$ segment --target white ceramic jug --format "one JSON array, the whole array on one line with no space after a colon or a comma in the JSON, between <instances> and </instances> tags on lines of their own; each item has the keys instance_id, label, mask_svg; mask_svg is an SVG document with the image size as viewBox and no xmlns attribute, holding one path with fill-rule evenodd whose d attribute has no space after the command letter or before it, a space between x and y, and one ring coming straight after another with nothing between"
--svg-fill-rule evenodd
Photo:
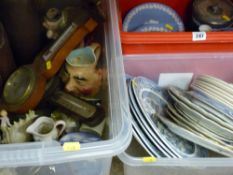
<instances>
[{"instance_id":1,"label":"white ceramic jug","mask_svg":"<svg viewBox=\"0 0 233 175\"><path fill-rule=\"evenodd\" d=\"M32 134L35 141L45 141L56 140L63 132L66 126L66 124L63 120L55 121L52 119L48 117L43 116L41 117L40 117L32 124L27 128L26 132ZM60 126L62 127L59 127Z\"/></svg>"}]
</instances>

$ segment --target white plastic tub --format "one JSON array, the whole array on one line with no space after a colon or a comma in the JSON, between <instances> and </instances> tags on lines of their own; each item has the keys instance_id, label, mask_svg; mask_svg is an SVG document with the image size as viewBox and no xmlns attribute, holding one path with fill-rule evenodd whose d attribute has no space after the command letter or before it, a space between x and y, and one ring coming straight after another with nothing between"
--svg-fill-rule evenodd
<instances>
[{"instance_id":1,"label":"white plastic tub","mask_svg":"<svg viewBox=\"0 0 233 175\"><path fill-rule=\"evenodd\" d=\"M78 151L65 152L58 142L47 143L45 142L37 142L17 144L12 144L0 145L0 168L0 172L6 171L15 172L18 174L33 174L35 173L28 173L29 170L34 168L39 170L35 174L54 174L63 174L76 175L83 174L87 175L92 174L104 175L109 174L112 157L122 152L126 149L130 142L132 135L131 125L127 115L129 114L127 103L127 98L125 86L124 76L122 76L123 68L123 63L119 57L120 55L120 48L116 46L120 43L116 28L118 28L117 23L111 22L112 21L117 21L116 16L110 14L110 12L113 7L110 0L102 1L104 2L107 10L105 28L105 48L106 62L108 74L109 106L109 110L107 114L108 125L106 134L106 139L103 141L81 144L81 149ZM4 169L9 167L11 169Z\"/></svg>"},{"instance_id":2,"label":"white plastic tub","mask_svg":"<svg viewBox=\"0 0 233 175\"><path fill-rule=\"evenodd\" d=\"M125 73L135 76L144 76L152 80L157 81L161 73L194 73L194 76L200 74L208 74L233 83L233 53L207 53L203 54L182 54L150 55L128 55L124 57ZM148 155L135 140L126 151L119 156L124 164L124 175L198 175L233 175L233 158L218 157L214 156L207 158L174 159L170 158L163 158L155 160L151 159L145 159Z\"/></svg>"}]
</instances>

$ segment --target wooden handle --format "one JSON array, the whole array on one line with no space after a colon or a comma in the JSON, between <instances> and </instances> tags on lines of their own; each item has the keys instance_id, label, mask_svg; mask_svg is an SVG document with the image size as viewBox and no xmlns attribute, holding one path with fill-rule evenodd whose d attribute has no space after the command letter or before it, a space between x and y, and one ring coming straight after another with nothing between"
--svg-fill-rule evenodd
<instances>
[{"instance_id":1,"label":"wooden handle","mask_svg":"<svg viewBox=\"0 0 233 175\"><path fill-rule=\"evenodd\" d=\"M97 22L90 18L83 26L79 27L71 37L65 42L64 46L60 49L59 50L52 59L50 59L44 62L43 71L43 76L44 76L48 79L53 77L59 70L60 69L69 53L83 40L86 35L94 30L98 24Z\"/></svg>"}]
</instances>

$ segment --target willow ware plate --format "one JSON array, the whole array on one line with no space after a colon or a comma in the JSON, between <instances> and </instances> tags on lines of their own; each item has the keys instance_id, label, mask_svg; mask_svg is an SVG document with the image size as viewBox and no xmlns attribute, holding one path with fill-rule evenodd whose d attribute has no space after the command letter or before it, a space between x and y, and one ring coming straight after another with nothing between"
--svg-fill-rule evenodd
<instances>
[{"instance_id":1,"label":"willow ware plate","mask_svg":"<svg viewBox=\"0 0 233 175\"><path fill-rule=\"evenodd\" d=\"M175 114L166 109L166 113L169 114L165 117L166 119L168 115L170 118L168 119L172 121L170 122L174 122L179 126L186 129L187 130L193 133L194 133L198 132L194 129L190 127L184 123L180 122L180 121L177 117L178 114L177 113L174 115ZM193 154L193 157L208 157L208 149L207 149L204 147L200 146L194 142L193 141L189 141L192 142L195 146L195 150ZM162 117L164 116L159 116L160 120L161 118ZM164 121L162 120L161 120L162 122ZM164 123L165 125L167 124L165 123Z\"/></svg>"},{"instance_id":2,"label":"willow ware plate","mask_svg":"<svg viewBox=\"0 0 233 175\"><path fill-rule=\"evenodd\" d=\"M228 117L228 119L233 121L233 110L227 106L219 102L208 96L204 93L198 90L194 90L196 91L190 91L189 94L196 99L200 101L214 109L219 112Z\"/></svg>"},{"instance_id":3,"label":"willow ware plate","mask_svg":"<svg viewBox=\"0 0 233 175\"><path fill-rule=\"evenodd\" d=\"M149 155L157 157L165 157L148 139L144 133L143 133L141 128L140 127L136 122L135 116L133 115L137 115L135 111L131 108L131 104L129 104L130 108L130 113L131 111L132 118L133 134L135 138L139 143L147 152ZM133 77L129 75L126 76L126 80L128 91L129 101L131 97L129 93L129 89L131 85L130 84L131 80Z\"/></svg>"},{"instance_id":4,"label":"willow ware plate","mask_svg":"<svg viewBox=\"0 0 233 175\"><path fill-rule=\"evenodd\" d=\"M167 157L179 157L179 155L176 155L172 152L167 147L160 138L153 130L145 119L143 114L142 113L141 109L139 109L137 102L135 99L135 97L132 91L131 86L128 86L128 88L130 99L130 107L132 111L134 111L135 116L134 114L136 120L135 120L147 137L160 152Z\"/></svg>"},{"instance_id":5,"label":"willow ware plate","mask_svg":"<svg viewBox=\"0 0 233 175\"><path fill-rule=\"evenodd\" d=\"M223 122L225 127L231 129L232 131L233 127L233 121L223 114L217 110L206 104L197 99L193 98L192 101L195 104L204 109L207 113L212 115L214 116L213 119L214 119L218 118L221 122L221 123Z\"/></svg>"},{"instance_id":6,"label":"willow ware plate","mask_svg":"<svg viewBox=\"0 0 233 175\"><path fill-rule=\"evenodd\" d=\"M172 114L171 118L179 125L189 130L190 131L194 131L198 133L202 134L208 137L213 138L211 139L217 142L223 142L229 144L233 143L232 142L228 140L226 140L213 133L209 131L203 127L199 125L199 124L192 120L192 117L191 117L187 114L183 112L183 110L178 108L175 103L175 109L171 108L168 108L167 113L168 111L169 116ZM172 118L174 116L177 118Z\"/></svg>"},{"instance_id":7,"label":"willow ware plate","mask_svg":"<svg viewBox=\"0 0 233 175\"><path fill-rule=\"evenodd\" d=\"M144 24L135 29L135 32L170 32L173 30L169 30L167 27L166 29L166 25L162 24L158 25L159 24Z\"/></svg>"},{"instance_id":8,"label":"willow ware plate","mask_svg":"<svg viewBox=\"0 0 233 175\"><path fill-rule=\"evenodd\" d=\"M169 129L175 133L180 136L197 144L223 155L230 157L233 157L233 148L223 144L221 145L216 142L213 141L198 133L188 131L188 130L181 127L176 124L167 118L162 116L159 116L159 117L163 123L167 125Z\"/></svg>"},{"instance_id":9,"label":"willow ware plate","mask_svg":"<svg viewBox=\"0 0 233 175\"><path fill-rule=\"evenodd\" d=\"M200 123L202 122L197 122L193 120L192 119L192 115L191 115L188 113L183 112L184 110L179 108L178 105L176 108L178 113L185 118L188 118L189 120L187 124L189 126L196 130L198 133L202 133L204 135L208 136L208 137L213 139L215 141L219 142L223 142L227 144L232 144L233 142L233 141L224 137L220 136L214 132L213 132L206 127L203 127L202 123L201 125Z\"/></svg>"},{"instance_id":10,"label":"willow ware plate","mask_svg":"<svg viewBox=\"0 0 233 175\"><path fill-rule=\"evenodd\" d=\"M146 150L149 155L154 156L159 158L160 157L165 157L148 139L146 135L143 133L141 129L136 122L134 118L134 113L130 108L130 111L133 117L132 118L133 134L136 139L142 147Z\"/></svg>"},{"instance_id":11,"label":"willow ware plate","mask_svg":"<svg viewBox=\"0 0 233 175\"><path fill-rule=\"evenodd\" d=\"M171 94L176 94L175 96L179 98L181 100L186 102L187 103L180 102L182 101L177 101L177 103L180 107L181 111L182 109L184 113L190 117L192 117L193 122L203 127L213 133L214 133L219 136L224 138L224 140L226 140L233 141L233 131L224 127L212 120L206 117L206 116L202 114L205 113L201 108L193 103L188 99L188 95L184 94L186 93L182 91L177 88L171 87L170 89L169 87L169 92L173 93Z\"/></svg>"},{"instance_id":12,"label":"willow ware plate","mask_svg":"<svg viewBox=\"0 0 233 175\"><path fill-rule=\"evenodd\" d=\"M171 92L171 96L178 101L180 101L186 104L190 107L198 112L203 115L206 119L207 120L212 120L223 126L232 130L233 130L233 124L232 126L225 121L230 121L230 120L223 116L221 116L217 114L217 116L209 112L211 109L212 108L207 108L208 110L208 112L206 111L206 107L200 104L200 102L198 106L195 102L194 104L194 101L197 101L195 96L197 96L204 99L205 97L198 93L193 91L185 92L178 89L177 93L174 93L175 91L174 92L170 91L168 92ZM213 102L216 102L209 99L209 104ZM174 97L173 93L176 94ZM214 106L213 109L215 109ZM232 123L231 121L230 123Z\"/></svg>"},{"instance_id":13,"label":"willow ware plate","mask_svg":"<svg viewBox=\"0 0 233 175\"><path fill-rule=\"evenodd\" d=\"M184 26L183 22L176 12L171 8L170 7L160 3L142 3L142 4L135 7L130 10L125 17L123 21L123 31L128 32L132 32L134 31L141 26L145 25L146 24L151 24L161 26L161 25L166 26L168 26L166 28L170 29L175 32L182 31L184 31Z\"/></svg>"},{"instance_id":14,"label":"willow ware plate","mask_svg":"<svg viewBox=\"0 0 233 175\"><path fill-rule=\"evenodd\" d=\"M141 108L145 118L149 124L160 137L166 145L170 147L174 152L179 153L180 153L181 156L186 157L192 156L193 150L193 144L185 140L178 137L174 134L168 129L166 127L163 123L159 120L157 115L164 115L164 109L167 104L166 99L168 95L166 90L164 90L159 87L152 81L142 77L137 77L132 80L133 85L132 86L133 91L137 101L140 107Z\"/></svg>"},{"instance_id":15,"label":"willow ware plate","mask_svg":"<svg viewBox=\"0 0 233 175\"><path fill-rule=\"evenodd\" d=\"M224 144L226 144L226 143L212 136L212 134L208 134L209 132L205 133L207 132L201 132L203 131L198 128L200 127L197 127L189 123L187 123L188 121L181 119L186 116L184 116L180 113L179 113L175 110L166 110L166 111L171 119L179 126L186 129L191 132L194 133L196 133L198 135L203 135L203 137L207 137L206 138L211 140L212 141Z\"/></svg>"}]
</instances>

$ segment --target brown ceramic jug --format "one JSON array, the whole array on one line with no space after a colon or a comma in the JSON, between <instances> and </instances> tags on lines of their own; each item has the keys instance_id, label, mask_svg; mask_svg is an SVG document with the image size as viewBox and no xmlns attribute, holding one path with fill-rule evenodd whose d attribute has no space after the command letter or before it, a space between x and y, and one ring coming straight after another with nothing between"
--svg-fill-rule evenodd
<instances>
[{"instance_id":1,"label":"brown ceramic jug","mask_svg":"<svg viewBox=\"0 0 233 175\"><path fill-rule=\"evenodd\" d=\"M43 27L40 20L39 16L31 0L0 0L0 18L3 24L8 35L9 41L17 64L20 65L26 64L30 64L43 46L43 39L45 39L45 35L43 32Z\"/></svg>"}]
</instances>

